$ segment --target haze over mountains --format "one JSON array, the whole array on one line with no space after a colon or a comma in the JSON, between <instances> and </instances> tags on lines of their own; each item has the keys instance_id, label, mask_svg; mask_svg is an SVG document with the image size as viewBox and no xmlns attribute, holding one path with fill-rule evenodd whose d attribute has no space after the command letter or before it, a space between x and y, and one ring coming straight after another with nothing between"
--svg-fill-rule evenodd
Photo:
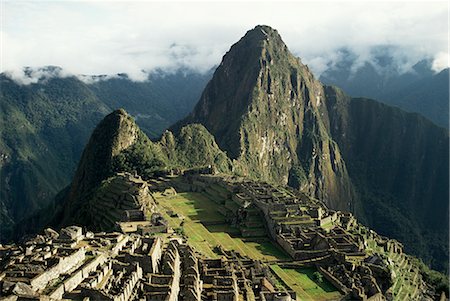
<instances>
[{"instance_id":1,"label":"haze over mountains","mask_svg":"<svg viewBox=\"0 0 450 301\"><path fill-rule=\"evenodd\" d=\"M166 132L159 142L151 142L122 110L112 114L98 126L86 148L71 187L59 196L66 202L55 204L63 208L56 220L61 223L67 223L80 216L72 214L95 187L117 167L144 174L172 167L190 167L208 163L216 165L222 170L281 184L288 184L322 200L333 208L353 211L359 219L383 234L396 238L405 243L406 248L440 270L445 270L448 248L448 133L417 114L410 114L371 100L351 98L337 88L322 85L302 62L293 56L276 31L266 26L258 26L246 34L225 56L191 114L171 128L174 133ZM125 107L132 114L145 132L154 138L171 124L183 117L191 110L210 76L174 74L146 83L135 83L119 78L87 85L74 78L55 79L29 86L21 86L2 76L2 106L5 112L2 139L4 147L2 167L2 220L11 225L27 215L29 208L45 207L53 195L66 184L89 133L102 116L117 106ZM203 163L201 154L209 154Z\"/></svg>"},{"instance_id":2,"label":"haze over mountains","mask_svg":"<svg viewBox=\"0 0 450 301\"><path fill-rule=\"evenodd\" d=\"M396 59L393 54L395 50L388 47L377 47L372 49L374 59L362 63L357 54L347 49L341 49L341 59L331 65L320 75L320 79L323 83L340 87L347 93L355 97L366 97L376 99L390 105L396 106L404 110L421 114L440 126L448 128L449 116L449 67L437 72L433 70L432 59L422 59L410 68L405 70L401 60Z\"/></svg>"}]
</instances>

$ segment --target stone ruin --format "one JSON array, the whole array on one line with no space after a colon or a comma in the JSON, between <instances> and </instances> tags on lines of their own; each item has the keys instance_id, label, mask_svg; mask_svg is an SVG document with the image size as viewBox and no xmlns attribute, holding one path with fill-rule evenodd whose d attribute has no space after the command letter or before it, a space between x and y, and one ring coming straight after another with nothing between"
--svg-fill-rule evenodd
<instances>
[{"instance_id":1,"label":"stone ruin","mask_svg":"<svg viewBox=\"0 0 450 301\"><path fill-rule=\"evenodd\" d=\"M128 300L229 300L278 300L281 295L288 301L295 298L295 294L286 290L281 291L275 288L274 277L267 266L260 262L246 258L235 252L218 250L219 258L206 258L194 250L178 236L154 237L137 234L125 234L116 232L84 233L80 227L72 226L59 231L59 238L55 239L47 233L54 230L47 229L46 235L36 237L23 245L12 245L3 247L0 251L1 257L0 292L1 300L103 300L115 301ZM75 234L66 237L66 233Z\"/></svg>"},{"instance_id":2,"label":"stone ruin","mask_svg":"<svg viewBox=\"0 0 450 301\"><path fill-rule=\"evenodd\" d=\"M291 261L277 263L292 268L312 266L342 293L342 300L388 300L403 296L400 300L433 300L433 291L423 280L417 268L410 264L410 259L403 252L403 246L396 241L385 238L359 224L350 213L330 210L320 201L311 199L298 192L285 188L278 188L267 184L194 172L180 178L162 178L149 183L128 174L118 174L111 182L115 189L107 189L97 197L97 207L103 201L108 210L98 210L97 226L113 226L114 232L91 232L78 226L69 226L57 232L50 228L22 244L0 246L0 300L121 300L199 300L235 301L242 300L280 301L296 300L296 294L289 286L279 280L266 262L258 261L218 247L214 250L218 257L209 258L199 253L189 245L184 237L172 233L169 224L158 211L158 205L152 197L152 190L168 191L172 194L184 190L214 193L218 209L233 225L239 228L243 237L268 236L291 257ZM404 283L416 289L407 295L401 290ZM134 215L134 209L143 213Z\"/></svg>"}]
</instances>

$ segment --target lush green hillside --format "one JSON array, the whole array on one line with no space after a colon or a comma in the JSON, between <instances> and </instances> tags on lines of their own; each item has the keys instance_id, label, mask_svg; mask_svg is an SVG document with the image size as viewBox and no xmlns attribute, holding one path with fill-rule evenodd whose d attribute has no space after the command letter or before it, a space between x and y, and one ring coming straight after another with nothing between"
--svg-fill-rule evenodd
<instances>
[{"instance_id":1,"label":"lush green hillside","mask_svg":"<svg viewBox=\"0 0 450 301\"><path fill-rule=\"evenodd\" d=\"M361 205L355 212L362 220L382 234L398 239L403 242L408 251L419 256L438 270L447 270L448 248L449 172L448 168L449 140L447 130L438 127L420 115L405 112L368 99L351 99L335 88L329 86L327 90L328 108L332 135L340 146L352 180L359 193L359 201Z\"/></svg>"},{"instance_id":2,"label":"lush green hillside","mask_svg":"<svg viewBox=\"0 0 450 301\"><path fill-rule=\"evenodd\" d=\"M158 136L171 124L188 113L199 96L210 75L185 70L174 73L166 74L161 71L152 75L150 80L138 83L130 81L126 76L109 79L98 79L92 84L87 84L74 77L60 78L56 77L42 78L36 83L27 85L18 84L4 74L0 75L0 220L0 241L10 238L13 225L41 208L46 207L59 191L68 184L74 173L82 151L95 125L109 112L118 107L123 107L132 111L144 131L152 137ZM42 71L59 71L58 67L47 67Z\"/></svg>"},{"instance_id":3,"label":"lush green hillside","mask_svg":"<svg viewBox=\"0 0 450 301\"><path fill-rule=\"evenodd\" d=\"M86 139L95 125L109 109L81 82L74 78L58 79L50 79L44 84L37 84L26 86L22 86L1 75L0 104L0 150L2 158L0 166L1 170L0 201L4 216L1 220L1 238L6 240L10 235L10 230L14 223L19 221L34 211L47 205L62 188L69 182Z\"/></svg>"}]
</instances>

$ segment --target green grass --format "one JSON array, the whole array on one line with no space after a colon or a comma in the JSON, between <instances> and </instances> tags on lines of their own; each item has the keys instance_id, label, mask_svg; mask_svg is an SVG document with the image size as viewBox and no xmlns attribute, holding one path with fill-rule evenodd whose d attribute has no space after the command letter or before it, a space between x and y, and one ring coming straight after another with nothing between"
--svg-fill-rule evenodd
<instances>
[{"instance_id":1,"label":"green grass","mask_svg":"<svg viewBox=\"0 0 450 301\"><path fill-rule=\"evenodd\" d=\"M225 223L225 217L221 214L215 209L219 205L212 201L203 194L202 193L191 193L181 193L166 199L171 201L167 203L175 212L179 213L193 221L212 222Z\"/></svg>"},{"instance_id":2,"label":"green grass","mask_svg":"<svg viewBox=\"0 0 450 301\"><path fill-rule=\"evenodd\" d=\"M211 250L216 246L220 245L227 250L235 250L243 255L253 259L270 261L279 260L286 260L290 258L280 248L276 246L268 239L260 239L244 238L240 237L240 231L226 222L225 217L216 210L219 205L201 193L180 193L175 196L167 197L159 195L155 195L160 204L166 208L182 215L184 219L182 226L190 244L200 252L207 256L216 257L218 256ZM180 227L181 220L176 218L169 218L169 222L172 227Z\"/></svg>"},{"instance_id":3,"label":"green grass","mask_svg":"<svg viewBox=\"0 0 450 301\"><path fill-rule=\"evenodd\" d=\"M338 292L336 288L325 279L320 284L314 281L313 273L317 270L314 268L308 268L292 269L282 268L277 265L271 265L271 268L275 273L289 287L297 293L297 300L316 300L320 301L325 300L339 300L342 295Z\"/></svg>"}]
</instances>

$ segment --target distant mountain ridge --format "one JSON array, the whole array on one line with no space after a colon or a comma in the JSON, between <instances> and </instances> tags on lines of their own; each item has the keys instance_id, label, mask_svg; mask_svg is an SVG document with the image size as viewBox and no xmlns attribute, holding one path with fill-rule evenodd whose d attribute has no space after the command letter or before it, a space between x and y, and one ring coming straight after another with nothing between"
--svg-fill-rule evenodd
<instances>
[{"instance_id":1,"label":"distant mountain ridge","mask_svg":"<svg viewBox=\"0 0 450 301\"><path fill-rule=\"evenodd\" d=\"M432 68L432 59L423 59L412 66L410 70L402 70L397 59L393 57L392 49L388 47L379 47L374 50L374 60L360 63L356 54L347 49L341 49L340 54L341 59L328 67L320 76L319 80L328 85L335 85L341 88L350 95L356 97L366 97L376 99L390 105L394 105L406 111L420 113L438 125L447 128L449 127L449 67L436 73Z\"/></svg>"}]
</instances>

